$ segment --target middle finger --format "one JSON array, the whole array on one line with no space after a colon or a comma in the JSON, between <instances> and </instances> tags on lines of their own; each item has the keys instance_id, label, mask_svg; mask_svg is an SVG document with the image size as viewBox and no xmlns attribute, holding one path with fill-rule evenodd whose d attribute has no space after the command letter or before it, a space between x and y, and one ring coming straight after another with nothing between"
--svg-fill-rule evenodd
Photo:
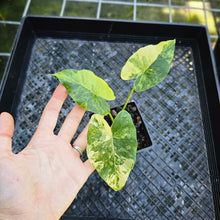
<instances>
[{"instance_id":1,"label":"middle finger","mask_svg":"<svg viewBox=\"0 0 220 220\"><path fill-rule=\"evenodd\" d=\"M58 134L58 136L65 140L65 141L70 142L72 139L75 133L78 128L79 125L86 110L78 105L79 104L75 104L75 105L71 111L67 116Z\"/></svg>"}]
</instances>

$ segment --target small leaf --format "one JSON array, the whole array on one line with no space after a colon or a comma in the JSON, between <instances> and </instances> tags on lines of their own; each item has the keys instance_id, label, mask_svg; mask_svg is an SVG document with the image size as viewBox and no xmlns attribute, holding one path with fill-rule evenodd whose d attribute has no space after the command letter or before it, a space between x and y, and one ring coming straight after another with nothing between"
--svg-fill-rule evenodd
<instances>
[{"instance_id":1,"label":"small leaf","mask_svg":"<svg viewBox=\"0 0 220 220\"><path fill-rule=\"evenodd\" d=\"M65 87L68 93L73 99L76 103L87 110L98 114L105 115L109 114L110 108L106 100L114 100L115 98L114 94L112 90L104 80L95 75L92 71L86 70L81 70L67 69L54 74Z\"/></svg>"},{"instance_id":2,"label":"small leaf","mask_svg":"<svg viewBox=\"0 0 220 220\"><path fill-rule=\"evenodd\" d=\"M87 154L89 159L91 163L96 169L99 174L103 179L110 187L116 191L121 189L125 184L130 172L133 168L136 160L137 143L136 134L136 130L130 115L127 111L123 110L118 114L110 128L107 123L102 116L98 115L93 115L90 121L89 126L87 137Z\"/></svg>"},{"instance_id":3,"label":"small leaf","mask_svg":"<svg viewBox=\"0 0 220 220\"><path fill-rule=\"evenodd\" d=\"M160 46L149 45L139 49L128 59L126 63L122 69L121 74L121 78L124 80L129 80L137 78L139 75L143 74L148 67L155 61L162 49L162 47Z\"/></svg>"},{"instance_id":4,"label":"small leaf","mask_svg":"<svg viewBox=\"0 0 220 220\"><path fill-rule=\"evenodd\" d=\"M170 64L172 61L174 55L175 45L175 40L169 40L167 41L163 41L156 45L149 45L140 49L130 57L125 65L122 70L121 74L121 78L125 80L136 79L134 83L134 88L136 92L144 91L154 86L160 82L166 77L168 73L170 68Z\"/></svg>"}]
</instances>

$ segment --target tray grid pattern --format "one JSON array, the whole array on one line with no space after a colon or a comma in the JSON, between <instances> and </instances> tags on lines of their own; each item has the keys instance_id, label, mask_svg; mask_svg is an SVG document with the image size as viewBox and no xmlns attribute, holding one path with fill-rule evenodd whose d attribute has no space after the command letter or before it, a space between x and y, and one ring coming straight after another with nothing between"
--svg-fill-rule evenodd
<instances>
[{"instance_id":1,"label":"tray grid pattern","mask_svg":"<svg viewBox=\"0 0 220 220\"><path fill-rule=\"evenodd\" d=\"M134 99L147 127L154 146L139 151L137 155L137 162L124 188L120 192L115 192L106 185L96 172L91 176L65 214L65 216L82 217L92 217L126 219L214 219L214 210L209 170L208 166L203 126L197 84L196 71L194 65L193 52L191 48L177 46L170 74L163 82L147 91L133 94L132 99ZM13 140L14 152L20 152L26 145L36 128L43 108L49 99L58 82L54 77L47 75L66 68L89 69L93 71L110 85L116 94L116 100L109 103L112 107L123 104L127 97L132 86L132 82L120 80L120 70L129 56L144 44L100 42L77 40L39 39L35 41L29 63L20 103L18 107L15 128L15 135ZM59 130L65 117L74 105L72 99L68 97L61 111L55 133ZM89 120L89 113L86 113L80 126L77 136Z\"/></svg>"}]
</instances>

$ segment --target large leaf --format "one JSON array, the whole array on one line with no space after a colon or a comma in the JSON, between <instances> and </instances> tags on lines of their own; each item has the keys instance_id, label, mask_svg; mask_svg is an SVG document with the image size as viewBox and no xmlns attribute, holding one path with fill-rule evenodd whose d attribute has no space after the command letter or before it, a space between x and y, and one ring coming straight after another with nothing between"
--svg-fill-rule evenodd
<instances>
[{"instance_id":1,"label":"large leaf","mask_svg":"<svg viewBox=\"0 0 220 220\"><path fill-rule=\"evenodd\" d=\"M77 104L89 111L99 114L106 115L110 112L110 108L106 100L114 100L115 98L114 94L112 90L106 82L97 76L91 71L87 70L81 70L67 69L54 74L65 87L70 95Z\"/></svg>"},{"instance_id":2,"label":"large leaf","mask_svg":"<svg viewBox=\"0 0 220 220\"><path fill-rule=\"evenodd\" d=\"M90 121L89 126L87 137L87 154L89 159L91 163L96 169L99 174L110 187L116 191L121 189L125 184L130 172L133 168L136 160L137 143L135 126L134 126L130 115L127 111L123 110L118 114L110 128L107 123L102 116L98 115L93 115Z\"/></svg>"},{"instance_id":3,"label":"large leaf","mask_svg":"<svg viewBox=\"0 0 220 220\"><path fill-rule=\"evenodd\" d=\"M169 40L167 41L163 41L156 45L149 45L145 47L141 48L129 58L125 65L122 69L121 74L121 78L125 80L136 79L134 83L134 88L136 92L144 91L154 86L163 80L167 75L169 71L171 63L173 59L175 47L175 40Z\"/></svg>"}]
</instances>

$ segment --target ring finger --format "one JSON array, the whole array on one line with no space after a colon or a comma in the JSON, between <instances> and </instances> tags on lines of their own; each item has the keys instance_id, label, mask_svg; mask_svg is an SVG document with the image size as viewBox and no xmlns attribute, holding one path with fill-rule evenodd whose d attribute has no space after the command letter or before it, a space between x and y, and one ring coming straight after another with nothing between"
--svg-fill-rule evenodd
<instances>
[{"instance_id":1,"label":"ring finger","mask_svg":"<svg viewBox=\"0 0 220 220\"><path fill-rule=\"evenodd\" d=\"M83 151L85 151L87 144L87 136L88 128L89 124L87 124L83 131L82 131L75 141L74 140L73 146L73 150L76 152L80 155L80 154L79 150L78 153L77 150L78 149L74 149L74 146L76 146L76 148L79 147L83 153Z\"/></svg>"}]
</instances>

